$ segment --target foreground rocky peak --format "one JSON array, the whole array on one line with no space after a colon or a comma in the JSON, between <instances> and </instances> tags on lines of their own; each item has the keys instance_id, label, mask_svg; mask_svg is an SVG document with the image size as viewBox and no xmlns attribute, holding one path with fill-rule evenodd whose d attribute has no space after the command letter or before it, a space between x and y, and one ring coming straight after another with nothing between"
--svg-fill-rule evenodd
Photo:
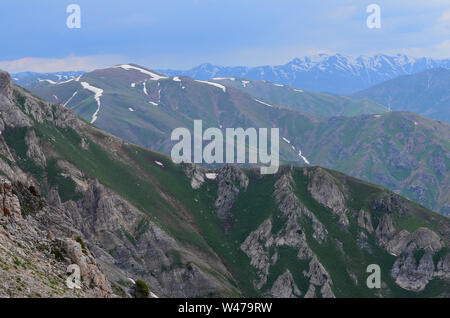
<instances>
[{"instance_id":1,"label":"foreground rocky peak","mask_svg":"<svg viewBox=\"0 0 450 318\"><path fill-rule=\"evenodd\" d=\"M11 98L13 87L13 83L10 74L4 71L0 70L0 95L2 95L7 98Z\"/></svg>"},{"instance_id":2,"label":"foreground rocky peak","mask_svg":"<svg viewBox=\"0 0 450 318\"><path fill-rule=\"evenodd\" d=\"M0 187L0 278L3 283L0 287L0 297L112 297L114 294L108 281L104 275L99 269L94 257L91 253L83 244L80 237L75 237L77 231L61 233L57 236L53 235L56 227L61 225L52 222L53 208L46 206L43 200L33 187L28 188L18 182L13 184L8 180L2 179ZM67 267L72 264L79 265L83 287L79 289L70 289L66 287ZM33 201L39 202L39 214L31 216L21 214L26 213Z\"/></svg>"},{"instance_id":3,"label":"foreground rocky peak","mask_svg":"<svg viewBox=\"0 0 450 318\"><path fill-rule=\"evenodd\" d=\"M51 121L55 126L63 128L70 127L74 129L79 129L81 123L72 110L38 99L30 93L22 88L13 84L10 75L6 72L0 70L0 131L10 128L27 127L33 126L34 122L42 123L45 121Z\"/></svg>"}]
</instances>

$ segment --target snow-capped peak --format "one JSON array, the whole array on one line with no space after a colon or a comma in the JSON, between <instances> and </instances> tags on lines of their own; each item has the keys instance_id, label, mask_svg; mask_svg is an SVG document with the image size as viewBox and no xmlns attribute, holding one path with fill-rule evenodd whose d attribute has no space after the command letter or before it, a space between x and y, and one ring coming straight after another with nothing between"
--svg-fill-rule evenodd
<instances>
[{"instance_id":1,"label":"snow-capped peak","mask_svg":"<svg viewBox=\"0 0 450 318\"><path fill-rule=\"evenodd\" d=\"M136 70L142 73L150 76L150 80L154 80L155 81L163 79L167 79L168 77L160 75L142 68L135 66L127 64L124 64L120 65L114 66L114 68L121 68L127 70Z\"/></svg>"}]
</instances>

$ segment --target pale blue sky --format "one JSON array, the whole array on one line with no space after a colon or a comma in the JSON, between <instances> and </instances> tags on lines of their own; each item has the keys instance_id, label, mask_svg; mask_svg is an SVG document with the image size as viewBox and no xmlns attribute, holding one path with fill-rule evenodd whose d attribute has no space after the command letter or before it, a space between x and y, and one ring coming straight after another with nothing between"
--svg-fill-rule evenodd
<instances>
[{"instance_id":1,"label":"pale blue sky","mask_svg":"<svg viewBox=\"0 0 450 318\"><path fill-rule=\"evenodd\" d=\"M188 68L207 62L222 65L249 65L283 64L295 57L322 52L355 55L381 53L405 53L414 56L429 56L437 58L450 58L450 0L232 0L108 0L0 0L0 67L12 72L25 71L89 70L114 64L134 62L152 68ZM73 2L81 6L82 29L67 29L66 24L66 7ZM381 6L382 29L367 29L366 24L366 8L371 2Z\"/></svg>"}]
</instances>

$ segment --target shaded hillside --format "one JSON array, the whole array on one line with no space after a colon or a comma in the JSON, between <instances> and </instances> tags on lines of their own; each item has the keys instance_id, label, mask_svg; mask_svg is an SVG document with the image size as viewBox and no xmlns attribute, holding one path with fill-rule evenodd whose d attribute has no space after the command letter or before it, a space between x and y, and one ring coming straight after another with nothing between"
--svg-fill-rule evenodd
<instances>
[{"instance_id":1,"label":"shaded hillside","mask_svg":"<svg viewBox=\"0 0 450 318\"><path fill-rule=\"evenodd\" d=\"M266 81L260 81L232 78L214 78L213 81L239 89L259 99L278 105L283 105L309 113L327 117L340 116L354 116L366 114L381 114L387 112L386 108L368 99L354 100L348 97L324 93L317 93L289 86L271 83Z\"/></svg>"},{"instance_id":2,"label":"shaded hillside","mask_svg":"<svg viewBox=\"0 0 450 318\"><path fill-rule=\"evenodd\" d=\"M449 123L450 121L450 69L442 69L433 69L420 73L406 76L402 76L369 88L365 90L351 95L355 98L369 98L378 102L394 110L401 110L414 112L424 116Z\"/></svg>"}]
</instances>

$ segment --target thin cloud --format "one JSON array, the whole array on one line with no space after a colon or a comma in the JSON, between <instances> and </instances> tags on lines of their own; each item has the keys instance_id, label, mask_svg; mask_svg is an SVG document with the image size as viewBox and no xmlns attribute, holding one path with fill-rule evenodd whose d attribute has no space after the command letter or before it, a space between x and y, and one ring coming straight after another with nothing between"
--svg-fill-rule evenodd
<instances>
[{"instance_id":1,"label":"thin cloud","mask_svg":"<svg viewBox=\"0 0 450 318\"><path fill-rule=\"evenodd\" d=\"M341 7L337 8L334 10L329 14L329 18L336 20L344 20L349 19L354 16L357 12L358 11L358 7L354 5L353 6L349 6Z\"/></svg>"},{"instance_id":2,"label":"thin cloud","mask_svg":"<svg viewBox=\"0 0 450 318\"><path fill-rule=\"evenodd\" d=\"M30 57L9 61L0 61L0 69L2 69L12 73L25 72L27 71L44 73L48 72L67 71L90 71L98 68L105 67L123 62L121 57L112 55L104 56L85 56L81 57L77 56L71 56L64 58L38 58Z\"/></svg>"}]
</instances>

